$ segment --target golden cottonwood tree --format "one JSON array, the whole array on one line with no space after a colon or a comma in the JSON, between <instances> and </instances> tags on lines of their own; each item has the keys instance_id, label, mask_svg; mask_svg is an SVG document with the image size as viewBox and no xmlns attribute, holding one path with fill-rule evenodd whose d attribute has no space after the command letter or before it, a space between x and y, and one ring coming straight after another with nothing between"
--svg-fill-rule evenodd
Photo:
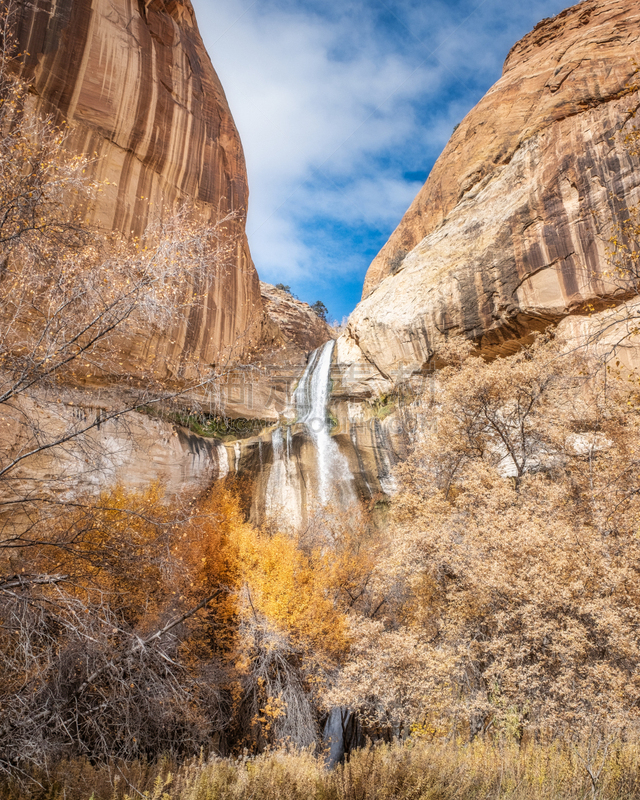
<instances>
[{"instance_id":1,"label":"golden cottonwood tree","mask_svg":"<svg viewBox=\"0 0 640 800\"><path fill-rule=\"evenodd\" d=\"M346 567L341 558L309 541L275 531L259 530L243 521L235 491L216 487L199 505L181 548L198 576L189 591L197 587L199 582L221 586L220 595L210 604L199 646L222 658L228 670L227 684L232 700L230 717L234 737L252 749L286 742L300 746L311 746L317 739L323 692L348 647L344 613L337 599Z\"/></svg>"}]
</instances>

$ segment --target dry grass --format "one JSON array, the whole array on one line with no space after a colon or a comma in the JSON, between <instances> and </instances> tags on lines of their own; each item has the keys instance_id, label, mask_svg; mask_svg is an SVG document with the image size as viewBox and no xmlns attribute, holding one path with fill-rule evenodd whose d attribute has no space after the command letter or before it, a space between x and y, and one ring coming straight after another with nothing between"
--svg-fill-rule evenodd
<instances>
[{"instance_id":1,"label":"dry grass","mask_svg":"<svg viewBox=\"0 0 640 800\"><path fill-rule=\"evenodd\" d=\"M308 752L273 751L256 757L196 759L179 767L167 759L151 766L138 763L123 767L97 768L78 760L61 765L56 774L40 780L42 788L0 787L1 800L89 800L134 800L141 797L157 800L507 800L629 800L640 797L640 747L638 743L611 742L605 755L604 748L558 741L546 744L530 743L524 746L506 742L477 741L471 744L410 741L405 744L377 744L353 753L349 762L332 770L326 769L322 760ZM595 774L604 765L594 785L586 766Z\"/></svg>"}]
</instances>

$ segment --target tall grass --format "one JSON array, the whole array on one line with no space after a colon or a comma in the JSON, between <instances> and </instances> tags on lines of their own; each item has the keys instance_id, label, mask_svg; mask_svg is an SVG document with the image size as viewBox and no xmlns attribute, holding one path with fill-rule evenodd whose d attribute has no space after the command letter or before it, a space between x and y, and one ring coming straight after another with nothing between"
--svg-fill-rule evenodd
<instances>
[{"instance_id":1,"label":"tall grass","mask_svg":"<svg viewBox=\"0 0 640 800\"><path fill-rule=\"evenodd\" d=\"M352 754L349 761L329 771L321 758L306 752L273 751L256 757L196 759L179 766L167 758L152 765L134 764L98 768L79 760L60 765L55 774L39 777L40 786L5 786L0 789L0 799L14 800L90 800L134 800L143 797L153 800L455 800L637 800L640 796L640 743L613 742L607 748L557 741L545 744L479 741L469 744L452 742L440 744L409 740L405 743L371 745Z\"/></svg>"}]
</instances>

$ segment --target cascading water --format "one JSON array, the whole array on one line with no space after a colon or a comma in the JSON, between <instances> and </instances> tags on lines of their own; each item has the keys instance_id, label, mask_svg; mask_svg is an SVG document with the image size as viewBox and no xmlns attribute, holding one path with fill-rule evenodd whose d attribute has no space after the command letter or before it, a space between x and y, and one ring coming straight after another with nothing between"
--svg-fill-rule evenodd
<instances>
[{"instance_id":1,"label":"cascading water","mask_svg":"<svg viewBox=\"0 0 640 800\"><path fill-rule=\"evenodd\" d=\"M295 463L290 459L290 428L287 429L287 447L285 452L282 428L277 428L272 433L272 452L273 458L269 475L265 500L265 510L268 517L278 519L282 524L286 524L298 529L302 523L302 518L300 496L300 490Z\"/></svg>"},{"instance_id":2,"label":"cascading water","mask_svg":"<svg viewBox=\"0 0 640 800\"><path fill-rule=\"evenodd\" d=\"M349 505L356 501L353 485L353 477L349 469L348 463L330 434L330 423L327 419L327 405L330 393L330 370L335 341L331 340L314 352L294 394L294 399L298 422L305 424L315 444L317 463L318 502L323 506L335 497L340 500L342 505Z\"/></svg>"},{"instance_id":3,"label":"cascading water","mask_svg":"<svg viewBox=\"0 0 640 800\"><path fill-rule=\"evenodd\" d=\"M327 419L327 405L330 393L330 368L335 341L331 340L322 347L313 352L293 397L298 422L305 426L312 444L313 456L311 462L300 456L300 447L296 451L296 455L292 457L293 444L291 424L286 427L286 442L282 426L271 433L272 457L265 495L265 512L268 517L279 520L283 524L296 528L301 526L306 510L313 504L325 506L331 502L342 508L348 507L357 501L347 460L330 434L330 423ZM314 466L308 471L310 462Z\"/></svg>"}]
</instances>

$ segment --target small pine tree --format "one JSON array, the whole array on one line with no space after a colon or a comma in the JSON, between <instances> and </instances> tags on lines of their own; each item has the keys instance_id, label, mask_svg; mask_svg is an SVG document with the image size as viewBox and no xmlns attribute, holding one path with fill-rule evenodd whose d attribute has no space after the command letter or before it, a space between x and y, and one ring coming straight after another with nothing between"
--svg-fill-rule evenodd
<instances>
[{"instance_id":1,"label":"small pine tree","mask_svg":"<svg viewBox=\"0 0 640 800\"><path fill-rule=\"evenodd\" d=\"M311 305L312 310L326 323L327 319L328 310L322 301L319 300Z\"/></svg>"}]
</instances>

